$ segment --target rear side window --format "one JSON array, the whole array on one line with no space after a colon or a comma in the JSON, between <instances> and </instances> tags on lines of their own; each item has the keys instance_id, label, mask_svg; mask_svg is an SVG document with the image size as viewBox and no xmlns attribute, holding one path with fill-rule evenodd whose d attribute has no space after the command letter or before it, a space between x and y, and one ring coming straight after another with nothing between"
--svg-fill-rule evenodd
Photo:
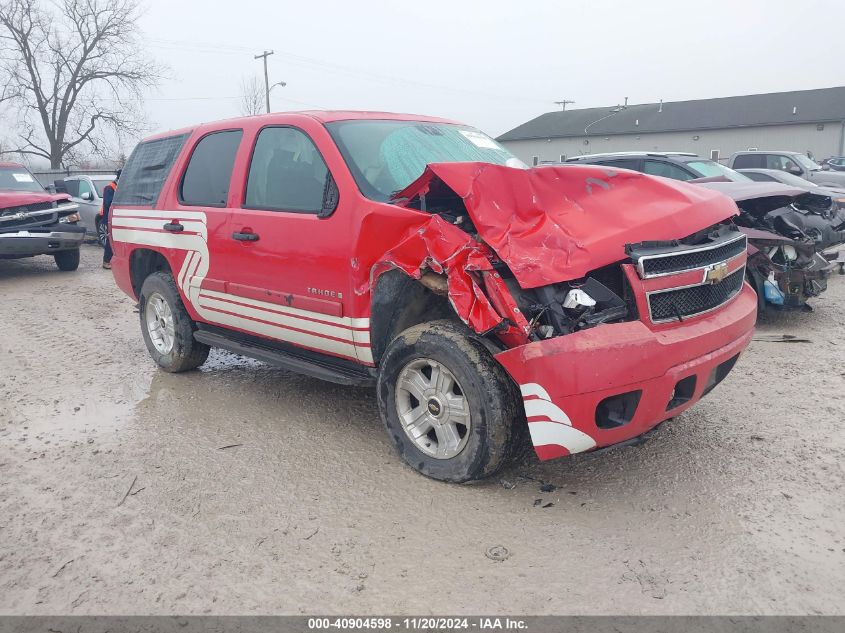
<instances>
[{"instance_id":1,"label":"rear side window","mask_svg":"<svg viewBox=\"0 0 845 633\"><path fill-rule=\"evenodd\" d=\"M640 165L639 159L617 159L615 160L605 160L599 161L596 163L607 167L629 169L630 170L639 171Z\"/></svg>"},{"instance_id":2,"label":"rear side window","mask_svg":"<svg viewBox=\"0 0 845 633\"><path fill-rule=\"evenodd\" d=\"M647 174L685 181L695 177L685 170L673 164L665 162L652 160L644 160L644 172Z\"/></svg>"},{"instance_id":3,"label":"rear side window","mask_svg":"<svg viewBox=\"0 0 845 633\"><path fill-rule=\"evenodd\" d=\"M776 179L767 174L756 172L742 172L748 177L755 181L761 182L765 182L776 181Z\"/></svg>"},{"instance_id":4,"label":"rear side window","mask_svg":"<svg viewBox=\"0 0 845 633\"><path fill-rule=\"evenodd\" d=\"M319 213L323 210L324 196L330 177L327 167L314 143L302 131L289 127L263 128L257 139L250 166L244 208L314 213Z\"/></svg>"},{"instance_id":5,"label":"rear side window","mask_svg":"<svg viewBox=\"0 0 845 633\"><path fill-rule=\"evenodd\" d=\"M113 203L115 205L156 205L165 181L188 135L184 134L140 143L134 150L123 169Z\"/></svg>"},{"instance_id":6,"label":"rear side window","mask_svg":"<svg viewBox=\"0 0 845 633\"><path fill-rule=\"evenodd\" d=\"M229 130L210 134L201 139L194 150L184 175L179 192L179 199L182 204L192 206L225 206L227 199L236 154L243 134L243 130Z\"/></svg>"},{"instance_id":7,"label":"rear side window","mask_svg":"<svg viewBox=\"0 0 845 633\"><path fill-rule=\"evenodd\" d=\"M745 154L736 156L733 161L732 168L736 169L747 168L765 168L765 155L757 154Z\"/></svg>"}]
</instances>

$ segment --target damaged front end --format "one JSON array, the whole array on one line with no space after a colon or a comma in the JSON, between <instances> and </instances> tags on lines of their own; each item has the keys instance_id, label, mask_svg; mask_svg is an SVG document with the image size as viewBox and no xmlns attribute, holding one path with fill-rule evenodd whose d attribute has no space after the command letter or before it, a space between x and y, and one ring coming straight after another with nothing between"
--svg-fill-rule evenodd
<instances>
[{"instance_id":1,"label":"damaged front end","mask_svg":"<svg viewBox=\"0 0 845 633\"><path fill-rule=\"evenodd\" d=\"M734 199L741 212L736 221L749 240L748 277L760 297L760 307L790 310L812 310L806 300L820 295L827 287L827 280L835 266L820 253L822 249L842 243L845 237L838 214L825 212L826 206L820 203L813 206L814 198L804 190L776 183L745 183L709 182L700 185L722 192Z\"/></svg>"},{"instance_id":2,"label":"damaged front end","mask_svg":"<svg viewBox=\"0 0 845 633\"><path fill-rule=\"evenodd\" d=\"M397 268L446 295L458 316L499 350L495 356L520 387L533 442L540 458L547 459L631 440L685 409L713 388L725 376L749 341L756 318L756 296L745 282L746 236L730 222L737 208L723 196L680 183L629 172L584 166L520 170L482 163L430 164L419 179L394 196L393 204L423 212L398 242L371 268L368 287L387 269Z\"/></svg>"}]
</instances>

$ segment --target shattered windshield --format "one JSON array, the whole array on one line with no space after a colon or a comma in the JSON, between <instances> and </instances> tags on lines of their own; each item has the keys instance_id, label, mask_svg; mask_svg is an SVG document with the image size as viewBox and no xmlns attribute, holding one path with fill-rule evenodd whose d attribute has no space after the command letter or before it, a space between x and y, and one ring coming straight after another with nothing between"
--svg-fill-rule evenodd
<instances>
[{"instance_id":1,"label":"shattered windshield","mask_svg":"<svg viewBox=\"0 0 845 633\"><path fill-rule=\"evenodd\" d=\"M525 168L524 164L490 137L470 127L448 124L413 121L385 120L353 120L328 123L327 127L363 194L373 200L388 201L393 194L405 188L422 174L427 164L443 162L481 162Z\"/></svg>"},{"instance_id":2,"label":"shattered windshield","mask_svg":"<svg viewBox=\"0 0 845 633\"><path fill-rule=\"evenodd\" d=\"M0 167L0 190L26 191L35 192L45 192L44 188L41 185L27 169L22 167Z\"/></svg>"}]
</instances>

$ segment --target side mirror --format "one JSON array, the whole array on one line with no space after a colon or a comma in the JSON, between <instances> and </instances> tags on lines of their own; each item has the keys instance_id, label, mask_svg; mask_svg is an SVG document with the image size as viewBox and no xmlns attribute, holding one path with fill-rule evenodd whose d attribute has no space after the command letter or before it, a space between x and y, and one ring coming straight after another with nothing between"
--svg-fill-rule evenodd
<instances>
[{"instance_id":1,"label":"side mirror","mask_svg":"<svg viewBox=\"0 0 845 633\"><path fill-rule=\"evenodd\" d=\"M92 192L88 191L85 192L81 194L81 198L86 201L91 201L93 200L93 196Z\"/></svg>"}]
</instances>

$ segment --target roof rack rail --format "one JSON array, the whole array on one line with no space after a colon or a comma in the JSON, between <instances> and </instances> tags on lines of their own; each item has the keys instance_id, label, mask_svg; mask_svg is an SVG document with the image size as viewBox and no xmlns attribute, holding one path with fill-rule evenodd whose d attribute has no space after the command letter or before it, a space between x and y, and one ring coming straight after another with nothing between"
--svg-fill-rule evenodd
<instances>
[{"instance_id":1,"label":"roof rack rail","mask_svg":"<svg viewBox=\"0 0 845 633\"><path fill-rule=\"evenodd\" d=\"M661 152L651 151L622 151L618 152L605 152L575 156L567 159L567 163L585 159L589 159L599 157L618 157L641 156L658 156L662 157L671 156L684 156L695 157L699 155L690 152L670 151Z\"/></svg>"}]
</instances>

